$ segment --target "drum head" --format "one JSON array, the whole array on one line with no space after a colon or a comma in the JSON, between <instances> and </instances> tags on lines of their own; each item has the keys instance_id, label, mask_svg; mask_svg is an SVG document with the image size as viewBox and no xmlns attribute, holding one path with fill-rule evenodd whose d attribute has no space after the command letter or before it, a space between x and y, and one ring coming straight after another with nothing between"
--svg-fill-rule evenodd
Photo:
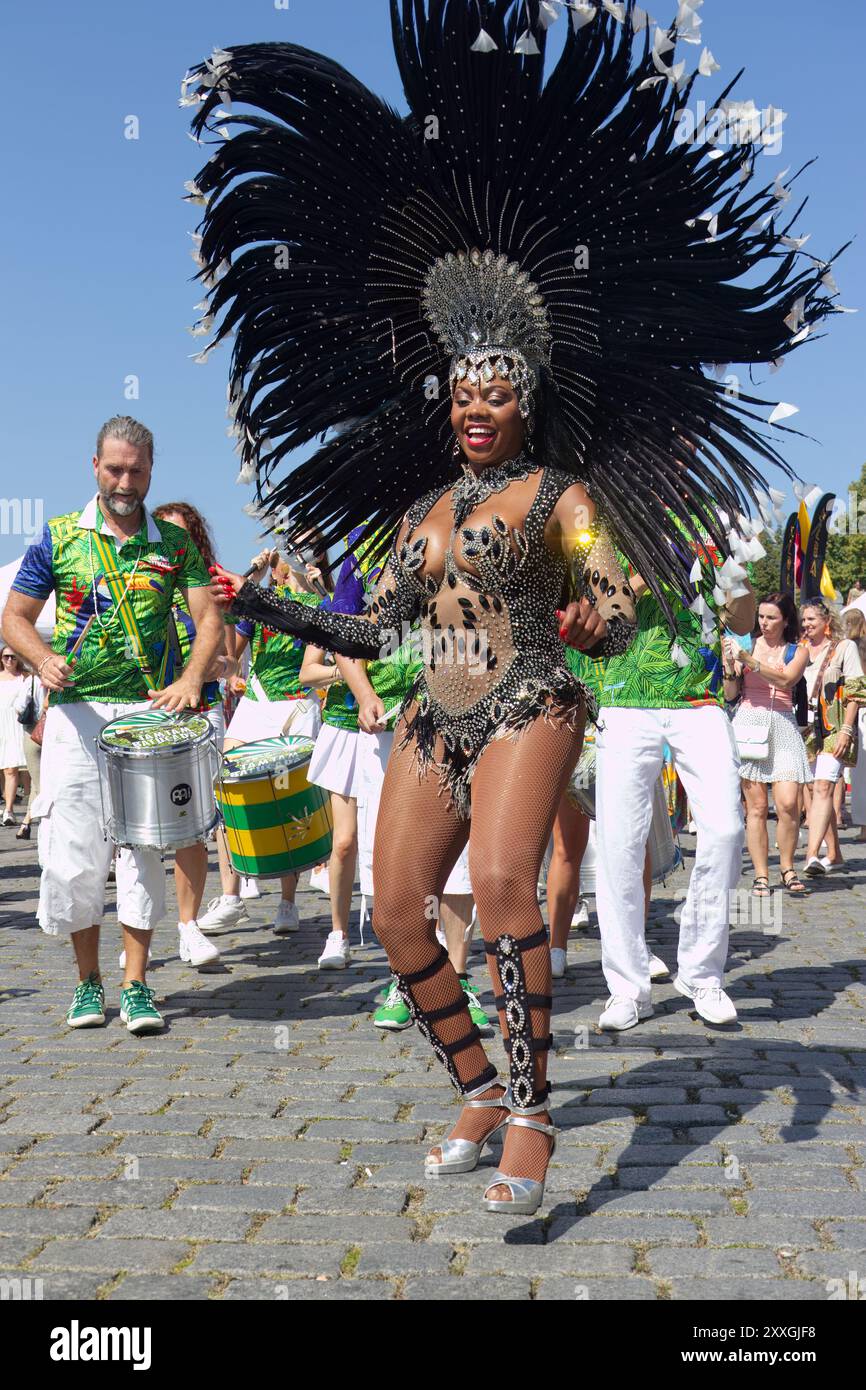
<instances>
[{"instance_id":1,"label":"drum head","mask_svg":"<svg viewBox=\"0 0 866 1390\"><path fill-rule=\"evenodd\" d=\"M269 774L290 771L309 762L314 748L314 741L308 738L288 736L278 736L240 745L224 753L220 771L220 779L226 783L260 778Z\"/></svg>"},{"instance_id":2,"label":"drum head","mask_svg":"<svg viewBox=\"0 0 866 1390\"><path fill-rule=\"evenodd\" d=\"M107 724L100 733L99 740L105 749L145 753L156 749L190 744L210 735L210 722L200 714L180 715L158 710L148 710L122 716Z\"/></svg>"}]
</instances>

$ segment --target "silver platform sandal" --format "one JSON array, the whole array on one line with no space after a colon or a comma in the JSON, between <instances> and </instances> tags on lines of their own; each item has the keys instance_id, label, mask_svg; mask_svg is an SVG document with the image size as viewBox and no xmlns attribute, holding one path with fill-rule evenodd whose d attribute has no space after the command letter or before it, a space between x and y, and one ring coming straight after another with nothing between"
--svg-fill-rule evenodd
<instances>
[{"instance_id":1,"label":"silver platform sandal","mask_svg":"<svg viewBox=\"0 0 866 1390\"><path fill-rule=\"evenodd\" d=\"M428 1154L425 1160L425 1178L436 1178L444 1174L472 1172L477 1166L485 1148L495 1136L501 1133L510 1121L511 1116L507 1116L479 1143L465 1139L445 1139L432 1147L440 1149L441 1161L437 1161ZM507 1088L501 1097L486 1099L476 1099L497 1083L493 1081L464 1094L463 1103L468 1109L510 1109L511 1103L510 1092Z\"/></svg>"},{"instance_id":2,"label":"silver platform sandal","mask_svg":"<svg viewBox=\"0 0 866 1390\"><path fill-rule=\"evenodd\" d=\"M492 1176L484 1195L484 1204L486 1211L510 1213L517 1215L533 1215L542 1205L546 1182L504 1174L497 1170ZM539 1105L511 1114L506 1121L506 1126L523 1127L545 1133L554 1139L548 1160L553 1158L556 1148L557 1127L524 1117L533 1114L544 1113L549 1107L550 1102L546 1101ZM512 1193L511 1200L491 1199L486 1194L498 1185L506 1185Z\"/></svg>"}]
</instances>

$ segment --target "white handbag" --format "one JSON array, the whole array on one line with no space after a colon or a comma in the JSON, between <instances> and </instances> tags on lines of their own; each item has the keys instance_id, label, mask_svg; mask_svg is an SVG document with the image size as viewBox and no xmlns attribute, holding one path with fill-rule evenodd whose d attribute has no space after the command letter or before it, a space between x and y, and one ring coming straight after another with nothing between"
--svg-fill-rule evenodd
<instances>
[{"instance_id":1,"label":"white handbag","mask_svg":"<svg viewBox=\"0 0 866 1390\"><path fill-rule=\"evenodd\" d=\"M768 758L769 752L770 710L760 711L766 717L759 724L734 721L734 730L741 761L758 762Z\"/></svg>"}]
</instances>

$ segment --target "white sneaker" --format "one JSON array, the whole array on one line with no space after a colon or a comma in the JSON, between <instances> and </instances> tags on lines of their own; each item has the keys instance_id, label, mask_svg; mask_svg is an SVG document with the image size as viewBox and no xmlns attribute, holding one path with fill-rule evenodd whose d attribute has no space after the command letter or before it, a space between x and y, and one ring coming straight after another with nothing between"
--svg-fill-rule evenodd
<instances>
[{"instance_id":1,"label":"white sneaker","mask_svg":"<svg viewBox=\"0 0 866 1390\"><path fill-rule=\"evenodd\" d=\"M261 893L257 881L254 877L245 877L241 877L239 894L241 899L251 899L260 897Z\"/></svg>"},{"instance_id":2,"label":"white sneaker","mask_svg":"<svg viewBox=\"0 0 866 1390\"><path fill-rule=\"evenodd\" d=\"M274 935L283 935L296 932L300 929L299 915L296 904L281 899L273 926Z\"/></svg>"},{"instance_id":3,"label":"white sneaker","mask_svg":"<svg viewBox=\"0 0 866 1390\"><path fill-rule=\"evenodd\" d=\"M330 891L329 884L329 873L327 865L321 868L311 870L310 875L310 888L317 890L328 896Z\"/></svg>"},{"instance_id":4,"label":"white sneaker","mask_svg":"<svg viewBox=\"0 0 866 1390\"><path fill-rule=\"evenodd\" d=\"M637 1025L637 1023L653 1014L653 1007L651 1003L638 1001L627 997L614 995L610 997L604 1010L599 1017L598 1025L601 1029L613 1031L624 1031Z\"/></svg>"},{"instance_id":5,"label":"white sneaker","mask_svg":"<svg viewBox=\"0 0 866 1390\"><path fill-rule=\"evenodd\" d=\"M833 861L827 856L823 856L820 861L823 866L826 873L838 872L845 868L844 861Z\"/></svg>"},{"instance_id":6,"label":"white sneaker","mask_svg":"<svg viewBox=\"0 0 866 1390\"><path fill-rule=\"evenodd\" d=\"M208 911L198 919L198 928L205 933L235 926L241 922L248 919L248 914L246 908L238 896L224 895L213 898L208 904Z\"/></svg>"},{"instance_id":7,"label":"white sneaker","mask_svg":"<svg viewBox=\"0 0 866 1390\"><path fill-rule=\"evenodd\" d=\"M805 876L812 878L815 877L821 877L825 875L827 870L823 861L816 856L812 856L807 862L804 870Z\"/></svg>"},{"instance_id":8,"label":"white sneaker","mask_svg":"<svg viewBox=\"0 0 866 1390\"><path fill-rule=\"evenodd\" d=\"M124 949L120 954L119 959L119 968L124 972L126 965L126 953ZM149 966L151 959L151 952L150 947L148 947L147 959L147 963Z\"/></svg>"},{"instance_id":9,"label":"white sneaker","mask_svg":"<svg viewBox=\"0 0 866 1390\"><path fill-rule=\"evenodd\" d=\"M337 931L332 931L327 937L324 950L318 961L318 969L323 970L341 970L346 968L351 958L348 938Z\"/></svg>"},{"instance_id":10,"label":"white sneaker","mask_svg":"<svg viewBox=\"0 0 866 1390\"><path fill-rule=\"evenodd\" d=\"M585 898L581 896L578 900L574 914L571 923L572 927L581 927L589 925L589 909Z\"/></svg>"},{"instance_id":11,"label":"white sneaker","mask_svg":"<svg viewBox=\"0 0 866 1390\"><path fill-rule=\"evenodd\" d=\"M550 952L552 977L556 979L563 978L566 973L566 969L567 953L565 949L551 947Z\"/></svg>"},{"instance_id":12,"label":"white sneaker","mask_svg":"<svg viewBox=\"0 0 866 1390\"><path fill-rule=\"evenodd\" d=\"M198 967L218 961L220 957L220 952L216 944L208 941L201 931L196 921L178 924L179 942L179 953L181 961Z\"/></svg>"},{"instance_id":13,"label":"white sneaker","mask_svg":"<svg viewBox=\"0 0 866 1390\"><path fill-rule=\"evenodd\" d=\"M649 963L650 975L650 979L654 981L665 977L669 975L669 970L665 963L657 956L651 953Z\"/></svg>"},{"instance_id":14,"label":"white sneaker","mask_svg":"<svg viewBox=\"0 0 866 1390\"><path fill-rule=\"evenodd\" d=\"M695 987L690 985L678 975L673 982L674 986L682 995L693 1000L696 1010L703 1019L714 1024L727 1024L736 1021L737 1013L734 1003L721 987Z\"/></svg>"}]
</instances>

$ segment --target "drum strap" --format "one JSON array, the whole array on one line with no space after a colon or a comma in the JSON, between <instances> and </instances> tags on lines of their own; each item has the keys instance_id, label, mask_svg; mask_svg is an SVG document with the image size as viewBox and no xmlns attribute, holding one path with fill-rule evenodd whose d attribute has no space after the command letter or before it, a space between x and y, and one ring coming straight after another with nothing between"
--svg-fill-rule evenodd
<instances>
[{"instance_id":1,"label":"drum strap","mask_svg":"<svg viewBox=\"0 0 866 1390\"><path fill-rule=\"evenodd\" d=\"M139 669L148 690L155 691L163 689L170 646L166 640L159 672L154 676L135 615L128 587L124 587L122 577L117 567L117 561L101 532L93 531L91 535L103 573L104 580L114 601L113 614L117 615L126 639L129 652Z\"/></svg>"}]
</instances>

